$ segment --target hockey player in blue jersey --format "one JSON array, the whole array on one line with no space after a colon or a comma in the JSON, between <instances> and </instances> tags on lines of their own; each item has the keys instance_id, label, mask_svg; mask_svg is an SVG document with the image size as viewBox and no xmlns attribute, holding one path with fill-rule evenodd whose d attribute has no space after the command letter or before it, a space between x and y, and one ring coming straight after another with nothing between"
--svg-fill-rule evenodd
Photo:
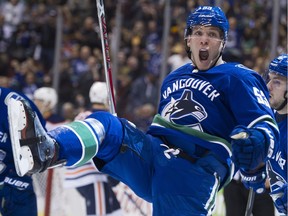
<instances>
[{"instance_id":1,"label":"hockey player in blue jersey","mask_svg":"<svg viewBox=\"0 0 288 216\"><path fill-rule=\"evenodd\" d=\"M75 121L46 133L38 124L37 116L26 106L21 101L11 100L9 106L13 115L8 116L13 128L22 133L15 133L14 146L16 150L15 159L18 163L18 174L41 172L48 167L54 167L58 165L75 166L80 165L92 158L99 170L110 175L126 184L139 196L153 204L153 215L211 215L214 207L217 192L229 182L234 172L234 167L231 157L230 134L235 138L241 138L241 134L236 133L239 125L251 134L249 138L251 149L259 148L248 168L255 169L259 162L266 158L269 147L279 139L278 128L268 101L269 94L265 83L257 73L240 64L234 63L227 63L222 60L222 53L226 43L229 26L226 16L219 7L200 6L188 16L185 34L185 44L187 48L187 52L192 62L183 66L168 74L161 87L161 96L158 111L147 133L143 133L132 124L126 120L105 112L96 112L87 117L84 121ZM25 121L25 126L17 124L17 118ZM23 157L26 153L29 157ZM29 131L30 135L26 136Z\"/></svg>"},{"instance_id":2,"label":"hockey player in blue jersey","mask_svg":"<svg viewBox=\"0 0 288 216\"><path fill-rule=\"evenodd\" d=\"M271 196L278 211L287 215L287 139L287 99L288 95L287 90L288 54L282 54L270 62L268 77L269 82L267 84L270 94L270 102L271 106L275 111L276 120L278 124L280 132L280 142L276 142L273 148L274 154L268 155L270 157L265 160L268 173L268 178L270 182ZM247 173L245 169L240 169L241 175L243 176L242 181L247 188L252 187L256 192L265 190L265 181L266 171L264 165L263 168L253 172ZM236 153L240 157L237 161L240 167L246 166L249 159L246 148L250 148L249 144L245 148L243 144L245 140L236 140L236 146L240 141L242 146L242 151L237 148L235 149Z\"/></svg>"},{"instance_id":3,"label":"hockey player in blue jersey","mask_svg":"<svg viewBox=\"0 0 288 216\"><path fill-rule=\"evenodd\" d=\"M25 99L36 112L41 120L41 125L45 126L45 122L42 118L39 111L33 103L26 97L6 88L0 87L0 153L0 211L2 216L21 216L26 215L33 216L37 216L37 208L36 195L35 195L32 183L32 177L28 175L24 175L23 177L19 177L16 172L14 164L12 149L11 144L11 135L9 132L9 126L7 108L7 101L11 98L24 100Z\"/></svg>"},{"instance_id":4,"label":"hockey player in blue jersey","mask_svg":"<svg viewBox=\"0 0 288 216\"><path fill-rule=\"evenodd\" d=\"M288 121L287 117L288 111L287 101L288 95L287 88L288 84L287 80L288 74L288 54L282 54L276 58L270 63L269 68L269 81L267 85L270 93L270 101L271 107L276 110L275 114L277 123L279 127L280 133L280 139L279 146L276 146L276 155L268 159L267 165L268 175L270 182L271 196L278 211L287 215L287 190L288 186L287 181L287 133L287 127Z\"/></svg>"}]
</instances>

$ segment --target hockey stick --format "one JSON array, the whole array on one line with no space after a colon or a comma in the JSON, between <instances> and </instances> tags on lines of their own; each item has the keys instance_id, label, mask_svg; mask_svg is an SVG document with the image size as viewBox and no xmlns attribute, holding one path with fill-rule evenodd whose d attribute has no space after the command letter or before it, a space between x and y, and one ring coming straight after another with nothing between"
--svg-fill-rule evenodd
<instances>
[{"instance_id":1,"label":"hockey stick","mask_svg":"<svg viewBox=\"0 0 288 216\"><path fill-rule=\"evenodd\" d=\"M114 94L113 83L111 65L109 51L107 28L105 16L104 4L103 0L96 0L96 3L98 15L99 24L101 40L103 56L103 62L105 75L109 100L109 109L112 114L116 115L115 104L115 99Z\"/></svg>"},{"instance_id":2,"label":"hockey stick","mask_svg":"<svg viewBox=\"0 0 288 216\"><path fill-rule=\"evenodd\" d=\"M245 212L245 216L252 216L252 213L255 196L255 193L251 187L249 190L249 194L247 203ZM244 132L240 132L242 133L237 134L230 138L236 139L247 138L248 136L248 134Z\"/></svg>"},{"instance_id":3,"label":"hockey stick","mask_svg":"<svg viewBox=\"0 0 288 216\"><path fill-rule=\"evenodd\" d=\"M255 193L251 187L249 190L249 194L247 203L246 207L245 216L252 216L252 211L255 197Z\"/></svg>"}]
</instances>

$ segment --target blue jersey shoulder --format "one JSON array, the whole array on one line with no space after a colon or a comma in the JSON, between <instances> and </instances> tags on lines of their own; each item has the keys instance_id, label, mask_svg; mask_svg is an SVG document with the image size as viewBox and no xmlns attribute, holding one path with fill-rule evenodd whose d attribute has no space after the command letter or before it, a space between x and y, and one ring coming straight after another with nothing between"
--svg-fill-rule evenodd
<instances>
[{"instance_id":1,"label":"blue jersey shoulder","mask_svg":"<svg viewBox=\"0 0 288 216\"><path fill-rule=\"evenodd\" d=\"M251 76L255 77L258 80L262 80L261 76L258 73L251 69L241 64L237 63L226 63L213 67L206 71L198 71L197 68L190 63L188 63L171 72L166 78L167 79L177 79L181 78L179 76L192 73L197 73L218 74L225 74L225 76L230 77L234 77L238 79L245 79L250 77ZM165 84L165 79L164 82Z\"/></svg>"}]
</instances>

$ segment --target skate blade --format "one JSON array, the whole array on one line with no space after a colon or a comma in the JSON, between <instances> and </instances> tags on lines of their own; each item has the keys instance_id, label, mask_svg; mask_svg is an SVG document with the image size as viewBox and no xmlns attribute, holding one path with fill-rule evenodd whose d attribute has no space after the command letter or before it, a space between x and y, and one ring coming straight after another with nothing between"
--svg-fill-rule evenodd
<instances>
[{"instance_id":1,"label":"skate blade","mask_svg":"<svg viewBox=\"0 0 288 216\"><path fill-rule=\"evenodd\" d=\"M21 101L10 98L7 104L8 112L9 128L12 148L15 167L16 171L19 176L23 176L28 173L28 171L32 169L34 164L33 157L31 153L30 148L27 146L20 147L21 131L25 128L26 124L26 116L24 107Z\"/></svg>"}]
</instances>

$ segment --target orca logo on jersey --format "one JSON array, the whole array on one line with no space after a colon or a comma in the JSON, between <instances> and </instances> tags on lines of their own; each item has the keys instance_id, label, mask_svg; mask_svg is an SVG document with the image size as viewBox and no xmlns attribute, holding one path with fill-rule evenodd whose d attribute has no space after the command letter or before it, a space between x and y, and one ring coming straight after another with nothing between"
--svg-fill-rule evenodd
<instances>
[{"instance_id":1,"label":"orca logo on jersey","mask_svg":"<svg viewBox=\"0 0 288 216\"><path fill-rule=\"evenodd\" d=\"M182 94L180 98L175 100L173 97L170 102L164 108L161 114L162 117L169 121L174 123L179 124L178 122L181 122L181 125L185 125L191 127L195 127L195 125L198 125L197 128L199 129L199 122L203 121L207 116L207 113L202 105L193 99L193 94L191 90L185 89ZM189 118L187 117L193 117L196 119L195 124L185 124L185 118ZM186 122L190 122L192 121L188 121Z\"/></svg>"}]
</instances>

